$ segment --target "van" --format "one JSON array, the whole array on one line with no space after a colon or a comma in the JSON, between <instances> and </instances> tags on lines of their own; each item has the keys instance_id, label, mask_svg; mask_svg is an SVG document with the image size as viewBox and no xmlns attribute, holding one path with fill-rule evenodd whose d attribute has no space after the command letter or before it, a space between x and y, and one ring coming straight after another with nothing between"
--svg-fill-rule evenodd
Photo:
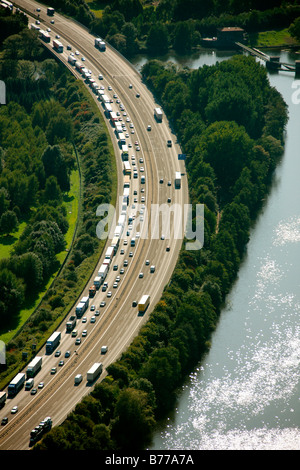
<instances>
[{"instance_id":1,"label":"van","mask_svg":"<svg viewBox=\"0 0 300 470\"><path fill-rule=\"evenodd\" d=\"M135 245L135 238L132 238L131 241L131 246L134 247Z\"/></svg>"},{"instance_id":2,"label":"van","mask_svg":"<svg viewBox=\"0 0 300 470\"><path fill-rule=\"evenodd\" d=\"M28 380L27 381L25 384L25 390L29 390L33 387L34 383L34 379L32 378Z\"/></svg>"},{"instance_id":3,"label":"van","mask_svg":"<svg viewBox=\"0 0 300 470\"><path fill-rule=\"evenodd\" d=\"M82 375L81 374L77 374L75 377L74 381L74 385L76 385L80 384L83 379Z\"/></svg>"},{"instance_id":4,"label":"van","mask_svg":"<svg viewBox=\"0 0 300 470\"><path fill-rule=\"evenodd\" d=\"M77 330L73 330L71 334L72 337L76 337L77 335Z\"/></svg>"},{"instance_id":5,"label":"van","mask_svg":"<svg viewBox=\"0 0 300 470\"><path fill-rule=\"evenodd\" d=\"M152 265L150 268L150 273L154 273L155 271L155 265Z\"/></svg>"},{"instance_id":6,"label":"van","mask_svg":"<svg viewBox=\"0 0 300 470\"><path fill-rule=\"evenodd\" d=\"M144 184L145 184L145 176L141 176L141 183Z\"/></svg>"}]
</instances>

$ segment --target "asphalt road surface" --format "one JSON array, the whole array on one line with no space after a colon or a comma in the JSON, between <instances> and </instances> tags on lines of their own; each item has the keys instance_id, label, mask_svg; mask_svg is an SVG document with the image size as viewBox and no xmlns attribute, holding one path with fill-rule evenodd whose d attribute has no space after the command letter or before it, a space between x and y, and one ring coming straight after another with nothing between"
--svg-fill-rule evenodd
<instances>
[{"instance_id":1,"label":"asphalt road surface","mask_svg":"<svg viewBox=\"0 0 300 470\"><path fill-rule=\"evenodd\" d=\"M91 72L96 81L105 87L105 92L113 101L112 106L114 111L119 111L129 135L125 143L133 145L129 149L129 162L134 155L136 164L132 168L138 169L138 178L131 177L130 200L127 213L132 213L144 203L144 221L135 227L122 239L107 277L108 289L105 293L100 289L90 303L101 313L95 317L95 323L91 323L91 318L96 312L88 309L84 315L87 321L77 320L77 337L65 332L65 321L60 325L61 341L57 348L62 354L58 357L45 354L45 347L36 354L44 358L42 368L35 378L35 387L43 381L44 385L34 396L23 388L14 398L7 399L4 407L0 411L0 420L7 415L8 423L0 428L0 449L5 450L29 449L29 432L47 416L51 416L54 425L60 424L86 394L105 377L107 366L116 360L129 345L147 319L161 295L173 272L182 242L182 238L174 239L174 221L171 220L169 237L166 224L162 222L155 239L149 228L147 237L141 236L149 226L149 215L154 204L179 204L181 208L188 203L187 180L183 161L178 161L179 147L164 115L162 123L156 123L153 110L157 106L152 95L142 82L140 75L129 62L109 46L102 53L94 47L94 37L80 25L55 13L53 18L46 15L46 8L30 0L19 0L18 5L40 19L41 29L50 27L51 43L48 47L52 50L52 42L57 34L64 47L64 52L56 55L67 65L67 58L70 52L80 52L77 56ZM123 169L120 150L114 129L109 120L105 117L114 147L118 168L118 195L123 195ZM86 373L95 362L103 362L103 372L95 382L89 385L86 379ZM151 301L145 315L138 315L137 307L132 306L132 301L138 301L144 293L150 295ZM104 250L97 267L80 298L88 294L88 290L104 258ZM174 189L175 171L180 171L182 175L181 189ZM130 246L131 235L138 230L141 234L134 247ZM83 381L78 386L74 386L75 374L83 374ZM104 115L103 106L91 90L92 95ZM78 299L74 299L74 306L65 319L73 314ZM107 354L101 354L102 345L108 345ZM11 409L15 406L19 407L17 413L11 415ZM83 81L82 76L69 66L77 77ZM112 287L117 276L121 277L116 287ZM145 175L146 183L141 185L141 175ZM155 273L150 273L150 265L155 265ZM75 345L76 338L81 338L81 345ZM120 109L117 99L124 105L124 111ZM167 147L167 139L172 140L172 147ZM50 373L52 367L58 368L55 374ZM99 307L101 300L106 303L104 307ZM42 9L38 14L35 10L38 6ZM103 74L103 80L98 80L99 74ZM66 351L70 351L70 356L65 358ZM124 260L128 260L128 266L124 267ZM87 331L86 336L82 336L83 329ZM135 149L137 140L140 150ZM113 265L118 265L117 270L113 270ZM63 359L64 365L57 365ZM71 45L71 50L67 50L67 45ZM123 267L124 275L119 272ZM168 245L171 251L165 251ZM151 124L151 131L146 130ZM136 222L140 217L137 212ZM124 234L129 229L126 225ZM111 297L106 296L111 291Z\"/></svg>"}]
</instances>

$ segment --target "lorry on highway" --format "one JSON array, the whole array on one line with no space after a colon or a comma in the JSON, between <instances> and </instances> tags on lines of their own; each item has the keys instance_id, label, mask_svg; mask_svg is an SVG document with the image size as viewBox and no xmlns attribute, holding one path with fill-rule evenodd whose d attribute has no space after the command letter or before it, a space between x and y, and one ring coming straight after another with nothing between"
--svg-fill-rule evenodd
<instances>
[{"instance_id":1,"label":"lorry on highway","mask_svg":"<svg viewBox=\"0 0 300 470\"><path fill-rule=\"evenodd\" d=\"M130 188L130 175L126 175L124 176L124 180L123 187L126 188Z\"/></svg>"},{"instance_id":2,"label":"lorry on highway","mask_svg":"<svg viewBox=\"0 0 300 470\"><path fill-rule=\"evenodd\" d=\"M108 247L105 254L105 259L110 259L110 260L112 259L114 255L114 251L113 247Z\"/></svg>"},{"instance_id":3,"label":"lorry on highway","mask_svg":"<svg viewBox=\"0 0 300 470\"><path fill-rule=\"evenodd\" d=\"M46 354L51 354L58 345L60 342L61 336L61 332L57 331L56 331L49 337L46 343Z\"/></svg>"},{"instance_id":4,"label":"lorry on highway","mask_svg":"<svg viewBox=\"0 0 300 470\"><path fill-rule=\"evenodd\" d=\"M106 43L102 40L104 39L99 38L95 38L95 42L94 43L96 48L97 48L102 51L105 51L106 49Z\"/></svg>"},{"instance_id":5,"label":"lorry on highway","mask_svg":"<svg viewBox=\"0 0 300 470\"><path fill-rule=\"evenodd\" d=\"M66 323L66 331L67 333L72 331L75 328L76 324L76 317L75 315L71 315Z\"/></svg>"},{"instance_id":6,"label":"lorry on highway","mask_svg":"<svg viewBox=\"0 0 300 470\"><path fill-rule=\"evenodd\" d=\"M103 364L101 363L93 363L95 364L91 367L87 373L87 381L89 382L93 382L101 373L103 368Z\"/></svg>"},{"instance_id":7,"label":"lorry on highway","mask_svg":"<svg viewBox=\"0 0 300 470\"><path fill-rule=\"evenodd\" d=\"M124 161L128 161L129 156L129 152L128 147L125 143L125 145L122 145L121 152L122 160Z\"/></svg>"},{"instance_id":8,"label":"lorry on highway","mask_svg":"<svg viewBox=\"0 0 300 470\"><path fill-rule=\"evenodd\" d=\"M116 113L117 112L112 111L111 113L110 111L110 118L113 125L115 125L116 122L118 122L118 117Z\"/></svg>"},{"instance_id":9,"label":"lorry on highway","mask_svg":"<svg viewBox=\"0 0 300 470\"><path fill-rule=\"evenodd\" d=\"M77 374L74 379L74 385L79 385L83 379L82 375L81 374Z\"/></svg>"},{"instance_id":10,"label":"lorry on highway","mask_svg":"<svg viewBox=\"0 0 300 470\"><path fill-rule=\"evenodd\" d=\"M117 123L116 125L115 123L115 131L117 135L123 133L123 129L121 125L122 124Z\"/></svg>"},{"instance_id":11,"label":"lorry on highway","mask_svg":"<svg viewBox=\"0 0 300 470\"><path fill-rule=\"evenodd\" d=\"M1 408L5 405L6 399L6 392L2 391L1 393L0 391L0 408Z\"/></svg>"},{"instance_id":12,"label":"lorry on highway","mask_svg":"<svg viewBox=\"0 0 300 470\"><path fill-rule=\"evenodd\" d=\"M49 43L50 43L51 39L50 35L47 31L41 30L40 31L40 37L44 42Z\"/></svg>"},{"instance_id":13,"label":"lorry on highway","mask_svg":"<svg viewBox=\"0 0 300 470\"><path fill-rule=\"evenodd\" d=\"M96 292L96 288L94 284L93 285L89 287L89 297L92 298L95 296Z\"/></svg>"},{"instance_id":14,"label":"lorry on highway","mask_svg":"<svg viewBox=\"0 0 300 470\"><path fill-rule=\"evenodd\" d=\"M63 45L59 40L55 39L54 41L53 39L53 46L56 51L60 53L64 52L63 51Z\"/></svg>"},{"instance_id":15,"label":"lorry on highway","mask_svg":"<svg viewBox=\"0 0 300 470\"><path fill-rule=\"evenodd\" d=\"M118 237L114 237L112 240L111 245L114 249L114 250L115 255L117 251L119 246L120 240Z\"/></svg>"},{"instance_id":16,"label":"lorry on highway","mask_svg":"<svg viewBox=\"0 0 300 470\"><path fill-rule=\"evenodd\" d=\"M148 307L150 303L150 296L148 295L143 295L140 300L138 304L138 312L140 313L144 313Z\"/></svg>"},{"instance_id":17,"label":"lorry on highway","mask_svg":"<svg viewBox=\"0 0 300 470\"><path fill-rule=\"evenodd\" d=\"M154 116L157 122L162 122L163 116L163 114L161 108L157 107L155 108L154 109Z\"/></svg>"},{"instance_id":18,"label":"lorry on highway","mask_svg":"<svg viewBox=\"0 0 300 470\"><path fill-rule=\"evenodd\" d=\"M71 65L75 65L76 62L76 58L73 56L69 55L68 57L68 61Z\"/></svg>"},{"instance_id":19,"label":"lorry on highway","mask_svg":"<svg viewBox=\"0 0 300 470\"><path fill-rule=\"evenodd\" d=\"M98 273L98 277L102 278L101 279L101 284L103 283L107 275L109 268L109 266L107 265L102 264L99 269Z\"/></svg>"},{"instance_id":20,"label":"lorry on highway","mask_svg":"<svg viewBox=\"0 0 300 470\"><path fill-rule=\"evenodd\" d=\"M124 133L118 133L119 145L122 150L122 146L125 145L126 145L126 139Z\"/></svg>"},{"instance_id":21,"label":"lorry on highway","mask_svg":"<svg viewBox=\"0 0 300 470\"><path fill-rule=\"evenodd\" d=\"M176 172L175 175L175 188L176 188L180 189L181 185L181 174L180 172Z\"/></svg>"},{"instance_id":22,"label":"lorry on highway","mask_svg":"<svg viewBox=\"0 0 300 470\"><path fill-rule=\"evenodd\" d=\"M10 383L8 386L8 398L15 396L21 389L23 386L24 385L26 376L25 373L18 373Z\"/></svg>"},{"instance_id":23,"label":"lorry on highway","mask_svg":"<svg viewBox=\"0 0 300 470\"><path fill-rule=\"evenodd\" d=\"M80 318L86 310L88 308L89 304L89 297L87 296L83 296L80 301L77 305L75 311L77 318Z\"/></svg>"},{"instance_id":24,"label":"lorry on highway","mask_svg":"<svg viewBox=\"0 0 300 470\"><path fill-rule=\"evenodd\" d=\"M96 276L94 279L94 284L97 290L99 289L102 283L102 278L100 276Z\"/></svg>"},{"instance_id":25,"label":"lorry on highway","mask_svg":"<svg viewBox=\"0 0 300 470\"><path fill-rule=\"evenodd\" d=\"M26 374L27 379L32 378L38 373L42 366L42 357L40 356L36 356L28 365L27 367Z\"/></svg>"}]
</instances>

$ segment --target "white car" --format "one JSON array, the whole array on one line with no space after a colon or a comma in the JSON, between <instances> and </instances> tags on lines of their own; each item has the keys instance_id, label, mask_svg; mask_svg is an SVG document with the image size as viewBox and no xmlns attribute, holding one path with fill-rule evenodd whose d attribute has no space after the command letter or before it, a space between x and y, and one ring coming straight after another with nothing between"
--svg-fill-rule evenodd
<instances>
[{"instance_id":1,"label":"white car","mask_svg":"<svg viewBox=\"0 0 300 470\"><path fill-rule=\"evenodd\" d=\"M102 346L101 349L101 354L105 354L107 352L108 348L108 346Z\"/></svg>"},{"instance_id":2,"label":"white car","mask_svg":"<svg viewBox=\"0 0 300 470\"><path fill-rule=\"evenodd\" d=\"M11 410L11 414L13 414L17 413L18 409L18 406L14 406Z\"/></svg>"},{"instance_id":3,"label":"white car","mask_svg":"<svg viewBox=\"0 0 300 470\"><path fill-rule=\"evenodd\" d=\"M109 299L112 295L112 292L110 291L108 291L107 296Z\"/></svg>"}]
</instances>

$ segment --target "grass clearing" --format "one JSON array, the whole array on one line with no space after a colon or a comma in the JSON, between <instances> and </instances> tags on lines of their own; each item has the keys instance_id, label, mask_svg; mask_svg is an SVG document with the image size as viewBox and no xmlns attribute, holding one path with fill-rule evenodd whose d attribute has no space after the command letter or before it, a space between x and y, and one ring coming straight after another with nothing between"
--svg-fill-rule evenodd
<instances>
[{"instance_id":1,"label":"grass clearing","mask_svg":"<svg viewBox=\"0 0 300 470\"><path fill-rule=\"evenodd\" d=\"M288 28L283 28L285 29L265 31L257 33L249 34L250 42L252 46L261 47L269 47L288 46L300 44L289 34Z\"/></svg>"}]
</instances>

